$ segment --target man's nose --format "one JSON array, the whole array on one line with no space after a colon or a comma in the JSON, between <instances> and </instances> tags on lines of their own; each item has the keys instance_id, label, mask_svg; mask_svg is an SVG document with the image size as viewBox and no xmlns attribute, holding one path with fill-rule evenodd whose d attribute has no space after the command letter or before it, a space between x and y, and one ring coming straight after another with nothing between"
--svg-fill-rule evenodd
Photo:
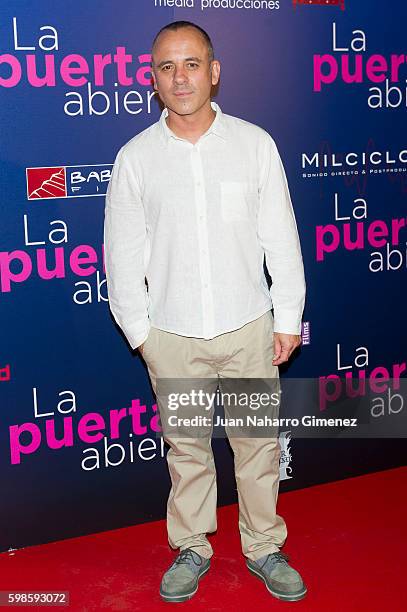
<instances>
[{"instance_id":1,"label":"man's nose","mask_svg":"<svg viewBox=\"0 0 407 612\"><path fill-rule=\"evenodd\" d=\"M187 79L187 75L184 67L183 66L179 66L175 68L174 74L174 78L175 82L180 83L184 83Z\"/></svg>"}]
</instances>

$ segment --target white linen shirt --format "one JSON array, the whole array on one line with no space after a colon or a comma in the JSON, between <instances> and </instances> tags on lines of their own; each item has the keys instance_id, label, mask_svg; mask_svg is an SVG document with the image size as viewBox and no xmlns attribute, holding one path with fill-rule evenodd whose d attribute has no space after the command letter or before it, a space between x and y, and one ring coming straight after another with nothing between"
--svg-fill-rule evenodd
<instances>
[{"instance_id":1,"label":"white linen shirt","mask_svg":"<svg viewBox=\"0 0 407 612\"><path fill-rule=\"evenodd\" d=\"M185 336L209 339L239 328L274 307L274 331L300 335L305 295L304 271L296 223L283 165L273 138L261 127L222 112L218 104L211 101L216 116L210 127L195 144L174 134L167 125L168 108L164 108L158 121L135 136L119 150L114 164L106 198L104 228L105 266L110 309L133 349L145 342L151 326ZM263 268L264 257L273 283L269 292Z\"/></svg>"}]
</instances>

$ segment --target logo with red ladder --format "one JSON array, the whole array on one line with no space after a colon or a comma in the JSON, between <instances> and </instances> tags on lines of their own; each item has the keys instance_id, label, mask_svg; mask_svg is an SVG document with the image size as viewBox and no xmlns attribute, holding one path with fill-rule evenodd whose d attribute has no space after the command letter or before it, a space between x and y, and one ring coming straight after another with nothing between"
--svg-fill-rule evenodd
<instances>
[{"instance_id":1,"label":"logo with red ladder","mask_svg":"<svg viewBox=\"0 0 407 612\"><path fill-rule=\"evenodd\" d=\"M111 176L112 164L95 164L91 165L47 167L38 167L26 168L27 199L30 200L98 196L102 196L106 195L107 187Z\"/></svg>"},{"instance_id":2,"label":"logo with red ladder","mask_svg":"<svg viewBox=\"0 0 407 612\"><path fill-rule=\"evenodd\" d=\"M67 191L65 167L53 167L49 168L27 168L27 191L28 199L61 198L67 197Z\"/></svg>"}]
</instances>

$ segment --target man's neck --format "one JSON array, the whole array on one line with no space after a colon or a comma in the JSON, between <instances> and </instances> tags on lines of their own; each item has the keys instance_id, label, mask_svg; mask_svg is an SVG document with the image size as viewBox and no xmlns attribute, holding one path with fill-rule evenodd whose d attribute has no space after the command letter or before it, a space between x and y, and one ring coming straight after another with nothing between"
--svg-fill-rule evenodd
<instances>
[{"instance_id":1,"label":"man's neck","mask_svg":"<svg viewBox=\"0 0 407 612\"><path fill-rule=\"evenodd\" d=\"M168 126L175 135L181 138L188 140L194 144L198 141L201 136L207 131L213 122L216 116L216 110L215 112L209 104L209 108L202 108L199 112L192 115L179 115L169 110L166 118L166 122Z\"/></svg>"}]
</instances>

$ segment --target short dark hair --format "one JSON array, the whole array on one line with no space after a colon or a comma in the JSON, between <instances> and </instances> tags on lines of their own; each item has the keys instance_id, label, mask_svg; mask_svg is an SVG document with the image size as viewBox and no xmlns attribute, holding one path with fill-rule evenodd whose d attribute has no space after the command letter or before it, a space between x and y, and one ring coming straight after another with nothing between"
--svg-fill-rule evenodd
<instances>
[{"instance_id":1,"label":"short dark hair","mask_svg":"<svg viewBox=\"0 0 407 612\"><path fill-rule=\"evenodd\" d=\"M214 51L212 42L207 32L202 28L193 22L181 20L179 21L171 22L160 29L156 35L153 41L152 46L152 51L159 36L162 32L167 30L171 31L175 31L182 28L192 27L199 31L203 37L207 45L208 51L208 57L211 62L214 58Z\"/></svg>"}]
</instances>

